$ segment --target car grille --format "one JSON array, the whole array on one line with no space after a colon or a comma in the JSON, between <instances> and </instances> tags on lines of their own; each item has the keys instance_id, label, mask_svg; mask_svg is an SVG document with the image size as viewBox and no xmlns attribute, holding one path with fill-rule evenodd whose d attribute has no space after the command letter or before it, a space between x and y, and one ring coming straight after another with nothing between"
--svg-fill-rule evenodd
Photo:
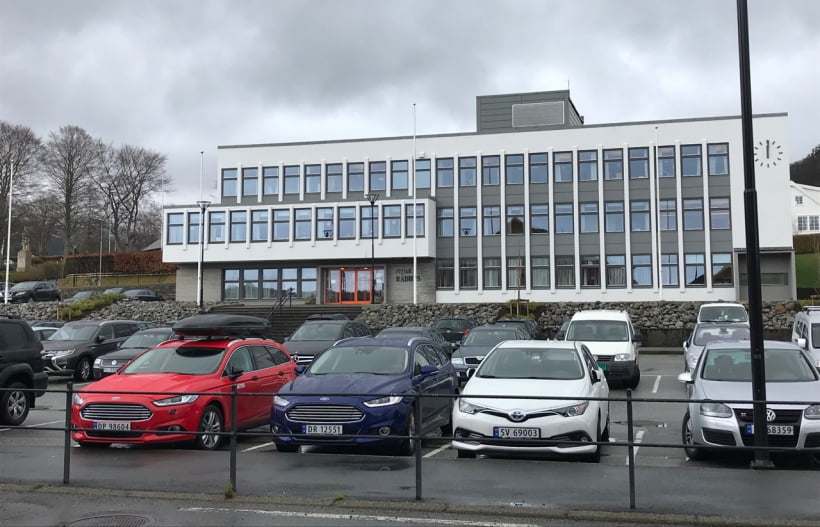
<instances>
[{"instance_id":1,"label":"car grille","mask_svg":"<svg viewBox=\"0 0 820 527\"><path fill-rule=\"evenodd\" d=\"M805 448L820 448L820 433L813 433L807 435L805 441Z\"/></svg>"},{"instance_id":2,"label":"car grille","mask_svg":"<svg viewBox=\"0 0 820 527\"><path fill-rule=\"evenodd\" d=\"M357 407L350 405L337 405L297 404L288 410L286 414L289 420L297 422L307 422L311 423L324 422L343 423L359 421L364 417L364 413Z\"/></svg>"},{"instance_id":3,"label":"car grille","mask_svg":"<svg viewBox=\"0 0 820 527\"><path fill-rule=\"evenodd\" d=\"M122 403L91 403L84 407L80 413L83 418L87 420L111 420L134 421L141 421L149 419L152 415L152 411L143 405Z\"/></svg>"},{"instance_id":4,"label":"car grille","mask_svg":"<svg viewBox=\"0 0 820 527\"><path fill-rule=\"evenodd\" d=\"M766 424L793 425L795 434L786 436L776 435L768 435L768 445L774 447L796 447L800 432L803 410L799 410L773 409L776 415L776 419ZM739 424L740 431L744 446L754 446L754 434L746 434L746 424L753 424L753 408L747 409L735 409L735 413Z\"/></svg>"},{"instance_id":5,"label":"car grille","mask_svg":"<svg viewBox=\"0 0 820 527\"><path fill-rule=\"evenodd\" d=\"M599 363L606 363L611 362L613 357L608 355L600 355L596 356L596 362Z\"/></svg>"},{"instance_id":6,"label":"car grille","mask_svg":"<svg viewBox=\"0 0 820 527\"><path fill-rule=\"evenodd\" d=\"M510 418L509 413L505 412L498 411L492 410L484 410L480 413L482 413L499 417L506 419L514 423L522 423L528 421L526 420L553 415L558 415L555 411L551 410L546 410L529 413L528 412L522 420L516 421Z\"/></svg>"},{"instance_id":7,"label":"car grille","mask_svg":"<svg viewBox=\"0 0 820 527\"><path fill-rule=\"evenodd\" d=\"M728 446L736 446L736 442L734 436L731 432L727 431L704 428L703 431L704 440L712 444Z\"/></svg>"},{"instance_id":8,"label":"car grille","mask_svg":"<svg viewBox=\"0 0 820 527\"><path fill-rule=\"evenodd\" d=\"M96 431L86 430L85 434L91 437L100 438L123 439L136 439L143 436L143 432L137 431Z\"/></svg>"},{"instance_id":9,"label":"car grille","mask_svg":"<svg viewBox=\"0 0 820 527\"><path fill-rule=\"evenodd\" d=\"M297 365L301 365L306 366L310 364L313 360L315 356L313 355L302 355L296 354L298 355L295 355Z\"/></svg>"},{"instance_id":10,"label":"car grille","mask_svg":"<svg viewBox=\"0 0 820 527\"><path fill-rule=\"evenodd\" d=\"M479 365L483 359L483 357L465 357L465 364L471 366L475 365Z\"/></svg>"}]
</instances>

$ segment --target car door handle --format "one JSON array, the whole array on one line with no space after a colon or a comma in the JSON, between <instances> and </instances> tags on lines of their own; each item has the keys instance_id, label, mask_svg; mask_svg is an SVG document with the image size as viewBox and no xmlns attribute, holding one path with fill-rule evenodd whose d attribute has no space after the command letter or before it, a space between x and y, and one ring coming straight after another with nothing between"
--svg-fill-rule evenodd
<instances>
[{"instance_id":1,"label":"car door handle","mask_svg":"<svg viewBox=\"0 0 820 527\"><path fill-rule=\"evenodd\" d=\"M254 376L249 379L252 381L258 381L259 379L259 377L258 376Z\"/></svg>"}]
</instances>

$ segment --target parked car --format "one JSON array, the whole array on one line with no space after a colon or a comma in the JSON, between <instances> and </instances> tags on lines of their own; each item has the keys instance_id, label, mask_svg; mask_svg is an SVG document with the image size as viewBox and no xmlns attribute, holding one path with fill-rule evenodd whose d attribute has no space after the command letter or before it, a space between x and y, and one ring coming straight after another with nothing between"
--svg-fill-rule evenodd
<instances>
[{"instance_id":1,"label":"parked car","mask_svg":"<svg viewBox=\"0 0 820 527\"><path fill-rule=\"evenodd\" d=\"M24 281L16 284L9 289L9 302L14 303L41 301L60 301L61 297L61 293L59 288L54 283L46 281ZM0 300L4 300L5 290L0 288Z\"/></svg>"},{"instance_id":2,"label":"parked car","mask_svg":"<svg viewBox=\"0 0 820 527\"><path fill-rule=\"evenodd\" d=\"M413 454L415 442L411 439L393 437L415 435L419 425L423 434L440 429L449 434L452 402L450 397L433 397L425 399L422 405L422 423L416 423L414 412L415 398L411 396L417 389L423 394L444 396L456 394L456 378L452 366L441 357L434 342L428 339L416 337L405 339L364 337L345 340L329 348L315 359L301 375L283 387L274 398L271 414L271 428L277 449L282 452L296 452L300 445L387 445L395 447L402 454ZM351 439L340 435L361 435ZM290 434L305 434L299 438Z\"/></svg>"},{"instance_id":3,"label":"parked car","mask_svg":"<svg viewBox=\"0 0 820 527\"><path fill-rule=\"evenodd\" d=\"M32 329L36 338L40 341L48 340L59 328L47 327L38 326L38 327Z\"/></svg>"},{"instance_id":4,"label":"parked car","mask_svg":"<svg viewBox=\"0 0 820 527\"><path fill-rule=\"evenodd\" d=\"M611 385L618 380L628 388L635 389L640 382L639 349L642 342L642 337L639 330L633 326L630 315L626 311L612 310L587 310L576 312L571 319L564 340L584 342L592 352Z\"/></svg>"},{"instance_id":5,"label":"parked car","mask_svg":"<svg viewBox=\"0 0 820 527\"><path fill-rule=\"evenodd\" d=\"M695 366L705 346L710 342L740 340L750 340L750 329L748 323L723 322L702 322L696 324L687 340L683 342L684 354L684 371L691 371Z\"/></svg>"},{"instance_id":6,"label":"parked car","mask_svg":"<svg viewBox=\"0 0 820 527\"><path fill-rule=\"evenodd\" d=\"M101 294L101 292L97 290L85 290L83 291L78 291L73 295L65 300L65 304L70 304L78 301L88 299Z\"/></svg>"},{"instance_id":7,"label":"parked car","mask_svg":"<svg viewBox=\"0 0 820 527\"><path fill-rule=\"evenodd\" d=\"M129 288L123 287L111 287L104 290L102 294L124 294L128 289Z\"/></svg>"},{"instance_id":8,"label":"parked car","mask_svg":"<svg viewBox=\"0 0 820 527\"><path fill-rule=\"evenodd\" d=\"M93 364L93 375L96 380L109 375L115 373L131 360L142 352L176 336L172 327L161 327L140 330L130 336L120 344L117 349L96 358Z\"/></svg>"},{"instance_id":9,"label":"parked car","mask_svg":"<svg viewBox=\"0 0 820 527\"><path fill-rule=\"evenodd\" d=\"M496 325L507 326L512 326L514 325L521 326L529 333L531 338L535 340L546 340L547 336L538 326L534 319L524 318L500 318L495 323Z\"/></svg>"},{"instance_id":10,"label":"parked car","mask_svg":"<svg viewBox=\"0 0 820 527\"><path fill-rule=\"evenodd\" d=\"M29 324L32 328L43 327L50 327L59 328L66 324L68 321L60 320L55 320L40 320L30 321Z\"/></svg>"},{"instance_id":11,"label":"parked car","mask_svg":"<svg viewBox=\"0 0 820 527\"><path fill-rule=\"evenodd\" d=\"M609 435L609 388L604 375L586 345L580 342L544 341L508 341L499 343L482 362L463 388L453 411L453 445L459 458L475 457L477 453L489 451L574 454L587 454L596 462L600 460L601 446L596 444L546 444L538 440L582 442L607 442ZM560 399L537 399L538 396L562 397ZM592 400L583 398L599 398L605 400Z\"/></svg>"},{"instance_id":12,"label":"parked car","mask_svg":"<svg viewBox=\"0 0 820 527\"><path fill-rule=\"evenodd\" d=\"M0 315L0 425L19 426L25 421L31 408L35 407L35 399L44 394L48 386L48 377L44 370L40 354L43 346L35 336L30 326L21 319Z\"/></svg>"},{"instance_id":13,"label":"parked car","mask_svg":"<svg viewBox=\"0 0 820 527\"><path fill-rule=\"evenodd\" d=\"M432 326L439 331L451 344L454 348L459 346L464 338L469 332L473 328L479 325L477 321L469 317L457 316L447 316L438 318Z\"/></svg>"},{"instance_id":14,"label":"parked car","mask_svg":"<svg viewBox=\"0 0 820 527\"><path fill-rule=\"evenodd\" d=\"M140 328L136 321L124 320L101 321L97 320L81 320L67 323L51 336L43 345L42 359L49 375L62 376L73 375L74 379L81 382L92 380L92 365L95 359L99 356L116 349L118 345Z\"/></svg>"},{"instance_id":15,"label":"parked car","mask_svg":"<svg viewBox=\"0 0 820 527\"><path fill-rule=\"evenodd\" d=\"M751 347L749 342L710 342L693 371L681 373L677 380L690 386L690 401L682 423L682 438L687 456L691 459L699 459L705 452L704 447L717 445L728 446L754 446L751 359ZM766 406L769 447L820 448L820 404L805 404L817 400L820 393L820 377L811 357L796 345L787 342L763 341L767 401Z\"/></svg>"},{"instance_id":16,"label":"parked car","mask_svg":"<svg viewBox=\"0 0 820 527\"><path fill-rule=\"evenodd\" d=\"M436 343L440 350L448 359L452 353L453 349L450 342L437 330L431 327L415 326L398 326L383 329L375 336L378 338L400 338L421 337L428 338Z\"/></svg>"},{"instance_id":17,"label":"parked car","mask_svg":"<svg viewBox=\"0 0 820 527\"><path fill-rule=\"evenodd\" d=\"M804 306L802 310L796 314L793 322L791 340L795 344L807 351L814 361L815 367L820 368L820 306Z\"/></svg>"},{"instance_id":18,"label":"parked car","mask_svg":"<svg viewBox=\"0 0 820 527\"><path fill-rule=\"evenodd\" d=\"M350 320L346 317L342 318L310 315L290 336L286 338L283 344L289 353L294 357L298 364L307 365L319 354L331 346L337 341L342 339L372 335L368 327L361 323Z\"/></svg>"},{"instance_id":19,"label":"parked car","mask_svg":"<svg viewBox=\"0 0 820 527\"><path fill-rule=\"evenodd\" d=\"M235 385L244 397L237 397L236 428L245 429L269 423L271 402L269 394L277 392L281 386L295 377L293 362L281 345L262 337L271 330L266 320L238 315L203 314L181 320L174 327L175 333L189 337L166 341L140 355L120 371L91 384L74 396L72 407L72 438L82 446L106 446L112 443L150 443L192 441L201 449L210 450L218 449L224 438L219 434L232 427L231 406L231 390ZM117 393L118 400L111 401L111 393ZM203 338L190 337L209 335ZM89 393L99 391L110 393Z\"/></svg>"},{"instance_id":20,"label":"parked car","mask_svg":"<svg viewBox=\"0 0 820 527\"><path fill-rule=\"evenodd\" d=\"M158 295L153 291L148 289L132 289L126 291L123 293L125 300L132 301L162 301L165 299Z\"/></svg>"},{"instance_id":21,"label":"parked car","mask_svg":"<svg viewBox=\"0 0 820 527\"><path fill-rule=\"evenodd\" d=\"M747 309L742 304L731 302L716 302L702 304L699 308L696 322L749 322Z\"/></svg>"},{"instance_id":22,"label":"parked car","mask_svg":"<svg viewBox=\"0 0 820 527\"><path fill-rule=\"evenodd\" d=\"M467 369L476 368L495 346L501 342L508 340L528 340L532 337L520 326L507 327L490 324L475 327L467 334L462 343L452 354L451 361L458 375L460 382L467 382Z\"/></svg>"}]
</instances>

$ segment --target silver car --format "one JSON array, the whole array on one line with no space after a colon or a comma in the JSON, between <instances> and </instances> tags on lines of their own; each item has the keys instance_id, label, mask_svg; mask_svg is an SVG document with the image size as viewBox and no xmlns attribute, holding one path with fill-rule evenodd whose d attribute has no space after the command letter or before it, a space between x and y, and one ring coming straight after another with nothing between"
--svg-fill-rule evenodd
<instances>
[{"instance_id":1,"label":"silver car","mask_svg":"<svg viewBox=\"0 0 820 527\"><path fill-rule=\"evenodd\" d=\"M684 371L692 371L696 364L705 346L711 342L741 340L747 342L750 338L750 331L748 323L724 322L701 322L696 324L688 339L683 342L684 356Z\"/></svg>"},{"instance_id":2,"label":"silver car","mask_svg":"<svg viewBox=\"0 0 820 527\"><path fill-rule=\"evenodd\" d=\"M737 341L709 344L692 372L680 373L678 380L691 386L688 407L682 423L682 437L686 453L690 459L697 459L703 456L703 446L719 445L726 446L750 446L754 444L750 343ZM789 342L764 341L764 353L767 400L776 402L767 405L769 447L820 448L820 378L807 353ZM794 404L781 404L776 401L794 402Z\"/></svg>"}]
</instances>

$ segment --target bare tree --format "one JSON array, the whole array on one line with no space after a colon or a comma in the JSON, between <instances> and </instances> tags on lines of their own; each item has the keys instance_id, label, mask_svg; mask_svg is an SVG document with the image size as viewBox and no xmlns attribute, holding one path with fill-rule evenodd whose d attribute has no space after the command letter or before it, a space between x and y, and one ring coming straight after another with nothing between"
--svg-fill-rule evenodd
<instances>
[{"instance_id":1,"label":"bare tree","mask_svg":"<svg viewBox=\"0 0 820 527\"><path fill-rule=\"evenodd\" d=\"M155 242L160 238L162 225L162 212L161 207L158 203L150 202L143 207L135 223L135 229L132 235L132 244L136 250L141 250Z\"/></svg>"},{"instance_id":2,"label":"bare tree","mask_svg":"<svg viewBox=\"0 0 820 527\"><path fill-rule=\"evenodd\" d=\"M15 204L20 198L30 196L32 177L38 167L38 153L41 147L41 140L27 127L15 125L0 121L0 197L0 225L3 235L1 239L2 254L6 255L6 235L7 229L9 196L11 190ZM17 227L17 222L13 220L12 226L16 238L24 231ZM12 189L12 174L14 179Z\"/></svg>"},{"instance_id":3,"label":"bare tree","mask_svg":"<svg viewBox=\"0 0 820 527\"><path fill-rule=\"evenodd\" d=\"M59 200L52 192L44 190L37 193L30 199L14 206L14 210L19 211L12 223L20 226L20 232L25 232L28 237L33 254L47 254L63 244L60 234L60 211L53 205Z\"/></svg>"}]
</instances>

